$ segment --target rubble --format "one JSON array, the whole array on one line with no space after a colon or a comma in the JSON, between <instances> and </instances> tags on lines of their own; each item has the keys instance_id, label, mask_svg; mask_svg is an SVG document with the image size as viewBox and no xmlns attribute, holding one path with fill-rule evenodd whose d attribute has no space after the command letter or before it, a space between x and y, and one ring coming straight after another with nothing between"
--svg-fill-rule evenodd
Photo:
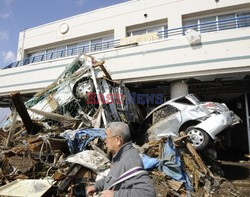
<instances>
[{"instance_id":1,"label":"rubble","mask_svg":"<svg viewBox=\"0 0 250 197\"><path fill-rule=\"evenodd\" d=\"M12 114L0 132L0 196L76 196L85 196L85 187L91 184L110 167L110 156L105 147L105 127L109 122L122 121L129 124L134 141L138 136L142 136L146 133L137 133L138 125L142 125L143 119L138 106L133 102L129 90L124 84L113 81L104 66L104 62L82 54L68 66L55 82L24 103L19 93L13 93L12 98L13 103ZM176 196L243 196L231 183L210 169L193 146L186 132L181 133L179 138L168 136L146 142L142 146L134 145L141 154L145 169L149 172L157 192L157 197Z\"/></svg>"}]
</instances>

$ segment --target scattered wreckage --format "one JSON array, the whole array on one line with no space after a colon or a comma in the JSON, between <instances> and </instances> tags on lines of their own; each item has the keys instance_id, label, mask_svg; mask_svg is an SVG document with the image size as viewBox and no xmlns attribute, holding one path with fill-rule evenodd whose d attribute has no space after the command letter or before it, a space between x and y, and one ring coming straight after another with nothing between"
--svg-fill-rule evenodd
<instances>
[{"instance_id":1,"label":"scattered wreckage","mask_svg":"<svg viewBox=\"0 0 250 197\"><path fill-rule=\"evenodd\" d=\"M217 135L224 130L232 126L241 122L241 120L234 112L229 110L227 106L223 103L211 102L202 102L197 99L193 94L188 94L183 96L167 101L150 112L145 119L148 125L148 121L151 125L148 129L149 137L150 140L157 139L157 138L171 135L178 138L181 131L185 131L190 137L192 141L193 145L197 150L201 150L205 148L209 143L209 141L218 139Z\"/></svg>"},{"instance_id":2,"label":"scattered wreckage","mask_svg":"<svg viewBox=\"0 0 250 197\"><path fill-rule=\"evenodd\" d=\"M35 95L24 104L19 93L12 93L12 114L0 132L0 196L86 196L85 188L96 180L105 175L110 166L110 156L105 147L105 127L109 122L120 121L128 123L132 131L132 137L138 137L137 128L143 124L143 118L137 105L133 102L128 88L122 83L118 83L113 81L103 65L103 61L97 61L92 57L82 54L69 65L56 81ZM218 176L207 167L191 143L185 132L180 132L175 139L170 136L163 136L158 139L150 140L142 146L134 145L141 154L145 169L149 171L157 192L157 196L196 196L209 195L213 193L222 194L228 196L240 196L235 187L224 179ZM165 104L154 110L149 116L153 113L164 108ZM163 116L153 114L154 118Z\"/></svg>"},{"instance_id":3,"label":"scattered wreckage","mask_svg":"<svg viewBox=\"0 0 250 197\"><path fill-rule=\"evenodd\" d=\"M63 122L69 122L78 124L79 127L101 127L101 116L103 119L103 123L105 126L108 122L119 121L123 121L129 124L137 123L142 125L143 118L139 109L132 100L130 93L127 87L122 83L119 84L110 80L111 78L103 66L103 62L95 62L91 57L80 55L77 59L73 61L59 77L56 81L46 88L35 95L25 103L30 117L34 121L41 121L47 129L52 124ZM100 77L97 79L96 75L102 75L101 70L97 68L98 66L103 69L106 74L106 77ZM11 121L9 121L10 125L6 124L3 129L7 131L10 127ZM17 103L16 109L19 107L18 103L14 102L14 106Z\"/></svg>"}]
</instances>

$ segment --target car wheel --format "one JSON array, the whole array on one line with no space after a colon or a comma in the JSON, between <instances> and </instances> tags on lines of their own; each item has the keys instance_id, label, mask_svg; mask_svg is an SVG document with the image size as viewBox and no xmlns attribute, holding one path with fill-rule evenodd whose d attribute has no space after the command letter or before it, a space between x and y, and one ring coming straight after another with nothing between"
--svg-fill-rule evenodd
<instances>
[{"instance_id":1,"label":"car wheel","mask_svg":"<svg viewBox=\"0 0 250 197\"><path fill-rule=\"evenodd\" d=\"M198 128L194 128L194 126L189 126L191 127L188 127L185 131L187 135L189 135L193 145L194 146L196 150L201 150L205 148L208 144L209 143L209 139L210 139L207 133L203 130Z\"/></svg>"}]
</instances>

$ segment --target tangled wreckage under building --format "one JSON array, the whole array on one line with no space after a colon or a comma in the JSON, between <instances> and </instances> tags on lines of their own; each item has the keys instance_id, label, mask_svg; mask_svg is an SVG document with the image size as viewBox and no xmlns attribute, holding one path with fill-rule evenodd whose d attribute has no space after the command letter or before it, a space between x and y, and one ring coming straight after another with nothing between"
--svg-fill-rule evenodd
<instances>
[{"instance_id":1,"label":"tangled wreckage under building","mask_svg":"<svg viewBox=\"0 0 250 197\"><path fill-rule=\"evenodd\" d=\"M129 89L121 82L114 82L106 70L103 61L97 61L92 57L82 54L73 61L58 78L55 82L36 94L24 104L19 93L12 93L12 113L0 131L0 162L1 166L0 173L0 196L60 196L64 195L73 196L85 196L85 187L100 177L104 171L110 168L110 157L106 149L104 141L105 137L105 128L110 122L121 121L127 123L130 127L135 146L141 154L145 169L148 171L156 188L157 196L183 196L187 195L198 196L212 195L241 196L232 184L221 177L220 169L213 170L207 167L193 146L185 132L180 132L179 136L173 137L167 135L155 140L148 141L146 132L141 129L144 122L143 117L138 107L131 97Z\"/></svg>"}]
</instances>

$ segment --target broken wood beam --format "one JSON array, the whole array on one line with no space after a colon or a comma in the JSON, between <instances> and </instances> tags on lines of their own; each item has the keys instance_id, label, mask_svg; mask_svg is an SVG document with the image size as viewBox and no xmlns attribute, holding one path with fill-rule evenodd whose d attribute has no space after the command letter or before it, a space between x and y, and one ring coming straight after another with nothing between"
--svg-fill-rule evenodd
<instances>
[{"instance_id":1,"label":"broken wood beam","mask_svg":"<svg viewBox=\"0 0 250 197\"><path fill-rule=\"evenodd\" d=\"M183 153L182 152L182 157L184 162L186 166L191 172L194 177L193 183L195 187L195 191L198 191L199 189L199 177L200 177L202 173L200 172L198 168L199 168L191 155Z\"/></svg>"},{"instance_id":2,"label":"broken wood beam","mask_svg":"<svg viewBox=\"0 0 250 197\"><path fill-rule=\"evenodd\" d=\"M175 145L176 146L180 146L180 144L190 136L186 135L184 136L182 136L174 139L173 141ZM183 144L182 143L182 145L183 145Z\"/></svg>"},{"instance_id":3,"label":"broken wood beam","mask_svg":"<svg viewBox=\"0 0 250 197\"><path fill-rule=\"evenodd\" d=\"M205 175L207 175L209 171L199 155L193 146L192 143L187 140L184 142L186 142L186 146L189 151L198 165L200 167L201 171L205 173ZM182 131L181 133L180 131L180 136L185 136L186 134L186 133Z\"/></svg>"},{"instance_id":4,"label":"broken wood beam","mask_svg":"<svg viewBox=\"0 0 250 197\"><path fill-rule=\"evenodd\" d=\"M104 73L107 79L112 81L112 79L110 75L107 71L105 67L104 66L105 61L104 60L98 61L96 61L92 56L88 56L92 59L92 66L93 68L100 67L101 69Z\"/></svg>"},{"instance_id":5,"label":"broken wood beam","mask_svg":"<svg viewBox=\"0 0 250 197\"><path fill-rule=\"evenodd\" d=\"M106 77L110 80L112 80L111 76L110 75L107 71L105 67L104 66L105 61L101 60L103 61L96 62L93 64L93 68L95 68L99 66L104 73Z\"/></svg>"},{"instance_id":6,"label":"broken wood beam","mask_svg":"<svg viewBox=\"0 0 250 197\"><path fill-rule=\"evenodd\" d=\"M111 76L110 75L107 71L103 64L101 64L100 67L104 73L106 77L110 80L112 80Z\"/></svg>"},{"instance_id":7,"label":"broken wood beam","mask_svg":"<svg viewBox=\"0 0 250 197\"><path fill-rule=\"evenodd\" d=\"M66 115L63 115L52 112L47 112L40 110L36 109L28 108L28 110L39 115L41 115L48 119L49 119L62 122L71 122L76 123L83 122L86 126L90 127L91 125L90 121L84 117L81 119L74 118L70 116Z\"/></svg>"},{"instance_id":8,"label":"broken wood beam","mask_svg":"<svg viewBox=\"0 0 250 197\"><path fill-rule=\"evenodd\" d=\"M28 113L23 101L19 92L14 92L16 93L11 94L11 98L14 105L18 113L21 118L26 129L28 134L36 134L38 131L39 127L35 124L32 121Z\"/></svg>"},{"instance_id":9,"label":"broken wood beam","mask_svg":"<svg viewBox=\"0 0 250 197\"><path fill-rule=\"evenodd\" d=\"M179 191L183 184L184 183L179 181L173 180L166 180L168 186L175 191Z\"/></svg>"},{"instance_id":10,"label":"broken wood beam","mask_svg":"<svg viewBox=\"0 0 250 197\"><path fill-rule=\"evenodd\" d=\"M63 191L67 188L68 188L70 183L74 177L79 172L82 167L81 165L77 164L72 164L69 168L66 174L67 177L62 181L59 183L58 188L59 191Z\"/></svg>"},{"instance_id":11,"label":"broken wood beam","mask_svg":"<svg viewBox=\"0 0 250 197\"><path fill-rule=\"evenodd\" d=\"M104 60L100 61L97 61L93 59L93 57L91 57L92 59L93 64L93 68L95 68L104 64L106 62Z\"/></svg>"},{"instance_id":12,"label":"broken wood beam","mask_svg":"<svg viewBox=\"0 0 250 197\"><path fill-rule=\"evenodd\" d=\"M248 161L236 161L238 162L233 161L229 161L217 160L217 162L223 165L238 166L245 167L249 169L250 169L250 162Z\"/></svg>"}]
</instances>

